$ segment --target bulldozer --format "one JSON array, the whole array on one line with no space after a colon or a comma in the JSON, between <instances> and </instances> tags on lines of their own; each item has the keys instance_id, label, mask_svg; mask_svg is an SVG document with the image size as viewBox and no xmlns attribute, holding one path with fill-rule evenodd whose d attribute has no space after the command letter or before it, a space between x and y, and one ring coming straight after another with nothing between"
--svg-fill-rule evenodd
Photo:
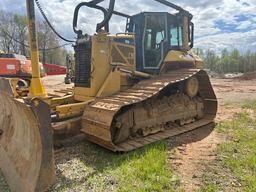
<instances>
[{"instance_id":1,"label":"bulldozer","mask_svg":"<svg viewBox=\"0 0 256 192\"><path fill-rule=\"evenodd\" d=\"M65 143L65 140L81 135L86 139L113 152L128 152L152 143L199 128L214 127L214 121L217 110L217 100L208 75L203 69L203 61L189 50L193 49L194 38L194 25L192 21L193 16L186 10L166 0L151 0L175 10L175 14L164 12L143 12L133 15L129 15L115 10L115 0L110 0L107 9L99 4L105 0L93 0L89 2L83 2L77 5L74 12L73 27L77 37L74 47L75 55L75 78L73 94L62 97L49 97L40 78L34 0L26 0L27 6L31 58L32 62L32 77L28 95L20 94L12 83L12 79L0 78L0 165L4 175L12 191L31 192L45 191L55 181L54 148L60 143ZM84 33L78 26L79 13L82 6L102 11L105 20L97 24L96 33L92 35ZM126 19L126 27L123 33L109 34L109 24L113 15Z\"/></svg>"}]
</instances>

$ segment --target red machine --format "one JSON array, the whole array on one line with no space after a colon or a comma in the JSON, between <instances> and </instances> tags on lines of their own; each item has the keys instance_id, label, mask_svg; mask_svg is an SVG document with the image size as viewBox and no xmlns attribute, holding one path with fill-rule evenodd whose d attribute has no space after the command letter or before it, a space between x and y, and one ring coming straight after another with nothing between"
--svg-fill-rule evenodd
<instances>
[{"instance_id":1,"label":"red machine","mask_svg":"<svg viewBox=\"0 0 256 192\"><path fill-rule=\"evenodd\" d=\"M20 78L24 77L26 78L31 77L31 61L26 59L26 57L22 55L14 54L9 54L1 53L0 56L0 76L7 77L20 77Z\"/></svg>"},{"instance_id":2,"label":"red machine","mask_svg":"<svg viewBox=\"0 0 256 192\"><path fill-rule=\"evenodd\" d=\"M63 75L67 73L67 68L65 67L53 64L43 64L45 71L47 75Z\"/></svg>"},{"instance_id":3,"label":"red machine","mask_svg":"<svg viewBox=\"0 0 256 192\"><path fill-rule=\"evenodd\" d=\"M32 70L31 65L31 60L28 60L25 56L16 54L12 54L0 53L0 76L3 77L12 77L23 78L27 80L29 80L31 77ZM42 64L40 64L41 77L46 75Z\"/></svg>"}]
</instances>

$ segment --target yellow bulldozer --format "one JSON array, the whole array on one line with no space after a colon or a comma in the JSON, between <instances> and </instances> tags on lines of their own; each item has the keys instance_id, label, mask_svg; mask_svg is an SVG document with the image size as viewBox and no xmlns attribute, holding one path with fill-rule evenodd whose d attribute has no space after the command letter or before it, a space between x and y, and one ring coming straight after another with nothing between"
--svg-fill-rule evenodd
<instances>
[{"instance_id":1,"label":"yellow bulldozer","mask_svg":"<svg viewBox=\"0 0 256 192\"><path fill-rule=\"evenodd\" d=\"M192 15L184 9L165 0L153 0L159 3L176 10L175 14L164 12L143 12L132 16L115 10L115 0L109 0L109 7L105 8L99 5L103 0L94 0L78 4L74 12L73 28L78 37L74 46L75 54L75 78L73 94L63 97L52 97L48 96L40 78L35 20L34 0L27 0L31 55L33 75L29 89L29 93L25 96L12 84L12 79L0 78L0 165L4 175L12 191L26 192L45 191L55 180L54 145L81 134L88 140L114 152L128 152L157 141L161 140L202 127L213 127L217 109L217 101L207 73L202 69L203 61L197 56L189 51L193 48L194 37L194 25L192 21ZM78 27L78 19L80 8L84 6L103 11L104 20L98 24L94 35L85 34ZM109 33L109 24L113 14L122 17L127 21L125 32L113 35Z\"/></svg>"}]
</instances>

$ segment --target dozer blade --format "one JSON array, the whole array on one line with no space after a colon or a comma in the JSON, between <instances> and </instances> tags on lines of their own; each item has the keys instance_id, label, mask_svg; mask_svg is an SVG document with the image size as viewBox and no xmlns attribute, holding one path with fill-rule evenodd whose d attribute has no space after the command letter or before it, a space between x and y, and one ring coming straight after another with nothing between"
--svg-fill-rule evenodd
<instances>
[{"instance_id":1,"label":"dozer blade","mask_svg":"<svg viewBox=\"0 0 256 192\"><path fill-rule=\"evenodd\" d=\"M143 80L130 89L120 92L112 96L98 99L90 104L86 106L82 120L82 130L86 135L89 140L113 151L126 152L142 147L151 143L190 131L201 127L210 128L215 127L214 120L217 110L217 100L209 79L209 77L205 71L197 69L179 69L148 80ZM186 80L194 77L198 79L199 87L197 98L191 98L181 93L176 92L174 96L166 99L166 95L172 95L173 90L179 90L179 86L185 84ZM141 133L140 125L146 131L150 130L149 134ZM130 132L137 127L138 132ZM116 142L117 138L120 141Z\"/></svg>"},{"instance_id":2,"label":"dozer blade","mask_svg":"<svg viewBox=\"0 0 256 192\"><path fill-rule=\"evenodd\" d=\"M0 79L0 166L12 192L38 192L45 191L47 187L53 183L55 178L55 170L53 154L53 144L51 128L50 110L47 104L38 99L31 100L29 104L25 103L23 99L17 99L13 98L11 86L8 79Z\"/></svg>"}]
</instances>

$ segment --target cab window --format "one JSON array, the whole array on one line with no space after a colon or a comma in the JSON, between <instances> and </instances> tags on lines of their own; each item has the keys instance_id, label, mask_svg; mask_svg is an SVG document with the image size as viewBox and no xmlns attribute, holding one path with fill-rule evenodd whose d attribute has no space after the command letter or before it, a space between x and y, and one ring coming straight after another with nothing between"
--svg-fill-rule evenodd
<instances>
[{"instance_id":1,"label":"cab window","mask_svg":"<svg viewBox=\"0 0 256 192\"><path fill-rule=\"evenodd\" d=\"M182 33L183 35L183 31L182 27L178 26L180 27L174 26L176 25L171 25L170 30L170 45L173 47L182 46L183 44L183 38Z\"/></svg>"},{"instance_id":2,"label":"cab window","mask_svg":"<svg viewBox=\"0 0 256 192\"><path fill-rule=\"evenodd\" d=\"M152 30L151 29L147 29L146 34L146 46L145 47L147 50L152 48Z\"/></svg>"},{"instance_id":3,"label":"cab window","mask_svg":"<svg viewBox=\"0 0 256 192\"><path fill-rule=\"evenodd\" d=\"M158 49L160 44L165 38L165 34L164 30L162 31L157 32L156 37L156 43Z\"/></svg>"}]
</instances>

